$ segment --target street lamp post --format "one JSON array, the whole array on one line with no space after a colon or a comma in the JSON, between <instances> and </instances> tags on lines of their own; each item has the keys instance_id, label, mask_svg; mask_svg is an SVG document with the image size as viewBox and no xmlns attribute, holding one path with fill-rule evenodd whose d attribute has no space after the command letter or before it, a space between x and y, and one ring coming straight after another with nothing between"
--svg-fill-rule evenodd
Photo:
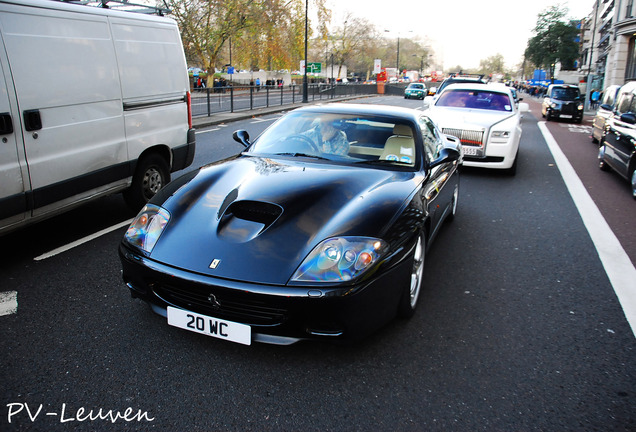
<instances>
[{"instance_id":1,"label":"street lamp post","mask_svg":"<svg viewBox=\"0 0 636 432\"><path fill-rule=\"evenodd\" d=\"M304 53L305 63L303 79L303 96L302 103L308 103L308 87L307 68L308 64L307 60L308 56L308 0L306 0L305 21L305 38Z\"/></svg>"},{"instance_id":2,"label":"street lamp post","mask_svg":"<svg viewBox=\"0 0 636 432\"><path fill-rule=\"evenodd\" d=\"M399 76L399 66L400 46L400 35L398 32L397 40L397 44L396 63L396 71L398 78ZM388 30L384 30L385 32L389 33L392 31ZM408 32L410 33L413 31L411 30Z\"/></svg>"}]
</instances>

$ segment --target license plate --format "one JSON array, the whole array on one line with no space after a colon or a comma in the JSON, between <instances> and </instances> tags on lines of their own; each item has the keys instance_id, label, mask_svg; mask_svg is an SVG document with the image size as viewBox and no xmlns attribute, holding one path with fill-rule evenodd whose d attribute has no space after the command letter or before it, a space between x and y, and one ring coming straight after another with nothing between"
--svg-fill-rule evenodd
<instances>
[{"instance_id":1,"label":"license plate","mask_svg":"<svg viewBox=\"0 0 636 432\"><path fill-rule=\"evenodd\" d=\"M168 324L172 326L213 337L247 345L251 345L251 327L247 325L220 319L168 306L167 309L167 316Z\"/></svg>"},{"instance_id":2,"label":"license plate","mask_svg":"<svg viewBox=\"0 0 636 432\"><path fill-rule=\"evenodd\" d=\"M464 146L462 147L464 154L465 155L472 156L476 156L478 153L479 148L477 147L472 147Z\"/></svg>"},{"instance_id":3,"label":"license plate","mask_svg":"<svg viewBox=\"0 0 636 432\"><path fill-rule=\"evenodd\" d=\"M571 118L574 116L567 114L562 114L561 113L560 118Z\"/></svg>"}]
</instances>

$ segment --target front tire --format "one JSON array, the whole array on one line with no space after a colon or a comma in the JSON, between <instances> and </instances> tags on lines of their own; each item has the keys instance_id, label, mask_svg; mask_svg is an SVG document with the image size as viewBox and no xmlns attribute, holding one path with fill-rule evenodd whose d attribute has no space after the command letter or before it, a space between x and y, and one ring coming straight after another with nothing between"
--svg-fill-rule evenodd
<instances>
[{"instance_id":1,"label":"front tire","mask_svg":"<svg viewBox=\"0 0 636 432\"><path fill-rule=\"evenodd\" d=\"M511 167L505 170L506 174L510 176L515 176L517 172L518 158L518 154L517 154Z\"/></svg>"},{"instance_id":2,"label":"front tire","mask_svg":"<svg viewBox=\"0 0 636 432\"><path fill-rule=\"evenodd\" d=\"M170 181L170 172L168 164L165 159L157 154L152 154L140 159L134 175L130 188L124 192L124 198L128 206L136 210L140 209L162 188Z\"/></svg>"},{"instance_id":3,"label":"front tire","mask_svg":"<svg viewBox=\"0 0 636 432\"><path fill-rule=\"evenodd\" d=\"M598 158L599 164L599 168L603 171L609 171L610 169L606 162L605 161L605 155L606 147L604 143L601 143L600 147L599 148Z\"/></svg>"},{"instance_id":4,"label":"front tire","mask_svg":"<svg viewBox=\"0 0 636 432\"><path fill-rule=\"evenodd\" d=\"M410 318L414 314L420 294L424 272L426 249L426 241L424 232L420 232L415 247L412 254L412 261L411 272L409 280L409 284L404 286L402 295L398 309L398 316L405 318Z\"/></svg>"},{"instance_id":5,"label":"front tire","mask_svg":"<svg viewBox=\"0 0 636 432\"><path fill-rule=\"evenodd\" d=\"M457 212L457 208L459 195L459 184L455 187L451 204L451 213L449 213L446 219L448 222L452 222L455 218Z\"/></svg>"}]
</instances>

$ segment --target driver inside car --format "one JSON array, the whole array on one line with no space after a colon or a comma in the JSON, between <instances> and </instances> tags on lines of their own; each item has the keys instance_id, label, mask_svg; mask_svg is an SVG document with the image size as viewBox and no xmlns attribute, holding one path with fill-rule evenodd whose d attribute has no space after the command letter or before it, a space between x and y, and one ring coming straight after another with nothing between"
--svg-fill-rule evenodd
<instances>
[{"instance_id":1,"label":"driver inside car","mask_svg":"<svg viewBox=\"0 0 636 432\"><path fill-rule=\"evenodd\" d=\"M313 141L322 153L347 156L349 151L349 142L346 133L335 126L339 120L334 117L320 117L312 122L313 127L302 134Z\"/></svg>"}]
</instances>

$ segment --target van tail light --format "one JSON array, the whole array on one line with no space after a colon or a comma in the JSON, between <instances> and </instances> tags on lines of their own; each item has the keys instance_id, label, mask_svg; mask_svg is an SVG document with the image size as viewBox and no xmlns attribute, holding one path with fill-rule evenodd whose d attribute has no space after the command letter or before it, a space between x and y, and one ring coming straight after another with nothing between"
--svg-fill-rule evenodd
<instances>
[{"instance_id":1,"label":"van tail light","mask_svg":"<svg viewBox=\"0 0 636 432\"><path fill-rule=\"evenodd\" d=\"M190 92L188 92L186 93L187 103L187 109L188 121L189 129L192 129L192 111L191 100L191 96Z\"/></svg>"}]
</instances>

